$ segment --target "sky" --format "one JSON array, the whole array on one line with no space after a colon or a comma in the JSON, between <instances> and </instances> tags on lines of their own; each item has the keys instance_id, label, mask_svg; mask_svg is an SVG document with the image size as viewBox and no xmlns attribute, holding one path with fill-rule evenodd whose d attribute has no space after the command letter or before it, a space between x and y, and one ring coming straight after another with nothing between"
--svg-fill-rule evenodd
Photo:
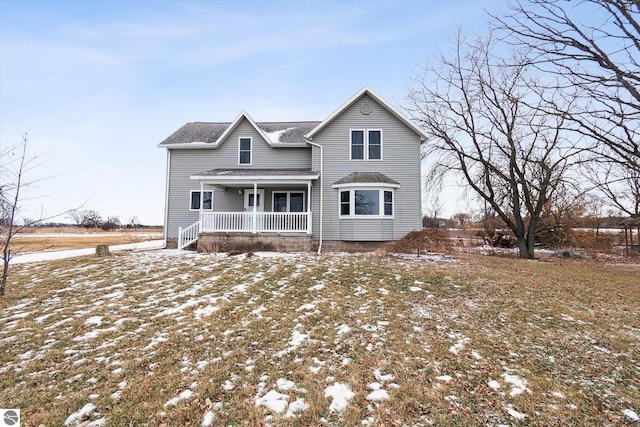
<instances>
[{"instance_id":1,"label":"sky","mask_svg":"<svg viewBox=\"0 0 640 427\"><path fill-rule=\"evenodd\" d=\"M487 19L483 9L494 10L505 5L500 1L236 1L59 1L0 0L0 152L5 152L28 134L28 157L36 157L28 172L29 181L38 181L29 186L20 216L34 218L53 215L75 208L96 210L104 218L117 215L124 224L135 218L142 224L162 224L164 215L166 151L156 145L188 121L231 121L244 109L257 121L323 120L365 85L400 109L407 104L406 96L413 80L431 57L450 50L459 25L469 34L484 32ZM449 190L444 198L443 216L465 210L464 201ZM58 220L70 222L63 214Z\"/></svg>"}]
</instances>

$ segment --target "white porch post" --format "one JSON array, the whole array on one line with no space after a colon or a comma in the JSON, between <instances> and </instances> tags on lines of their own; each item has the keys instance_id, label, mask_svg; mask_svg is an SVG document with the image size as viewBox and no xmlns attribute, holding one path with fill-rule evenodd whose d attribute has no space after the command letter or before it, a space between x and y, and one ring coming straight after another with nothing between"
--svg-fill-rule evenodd
<instances>
[{"instance_id":1,"label":"white porch post","mask_svg":"<svg viewBox=\"0 0 640 427\"><path fill-rule=\"evenodd\" d=\"M199 221L201 222L203 217L203 213L204 195L204 185L202 181L200 183L200 198L199 217Z\"/></svg>"},{"instance_id":2,"label":"white porch post","mask_svg":"<svg viewBox=\"0 0 640 427\"><path fill-rule=\"evenodd\" d=\"M306 231L309 235L310 234L312 229L311 224L312 217L311 216L311 190L312 188L310 180L307 184L307 211L306 215L307 215Z\"/></svg>"},{"instance_id":3,"label":"white porch post","mask_svg":"<svg viewBox=\"0 0 640 427\"><path fill-rule=\"evenodd\" d=\"M254 197L253 202L253 233L256 233L257 221L257 204L258 200L257 189L257 182L253 182L253 193Z\"/></svg>"}]
</instances>

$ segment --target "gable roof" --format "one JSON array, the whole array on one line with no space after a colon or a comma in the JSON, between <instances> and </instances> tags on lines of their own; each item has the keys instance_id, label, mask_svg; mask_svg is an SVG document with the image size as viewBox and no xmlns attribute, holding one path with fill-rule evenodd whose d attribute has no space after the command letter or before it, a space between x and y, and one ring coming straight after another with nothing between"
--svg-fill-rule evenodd
<instances>
[{"instance_id":1,"label":"gable roof","mask_svg":"<svg viewBox=\"0 0 640 427\"><path fill-rule=\"evenodd\" d=\"M320 123L316 121L302 122L256 122L243 110L232 122L195 122L187 123L159 144L158 147L165 148L218 148L232 131L241 123L242 119L246 119L271 147L307 147L303 136Z\"/></svg>"},{"instance_id":2,"label":"gable roof","mask_svg":"<svg viewBox=\"0 0 640 427\"><path fill-rule=\"evenodd\" d=\"M341 106L309 132L305 136L308 140L312 140L313 136L318 133L332 122L336 118L363 96L367 95L374 99L379 104L385 108L385 109L417 134L420 138L422 142L427 139L427 135L417 126L408 119L394 107L385 101L367 86L365 86Z\"/></svg>"}]
</instances>

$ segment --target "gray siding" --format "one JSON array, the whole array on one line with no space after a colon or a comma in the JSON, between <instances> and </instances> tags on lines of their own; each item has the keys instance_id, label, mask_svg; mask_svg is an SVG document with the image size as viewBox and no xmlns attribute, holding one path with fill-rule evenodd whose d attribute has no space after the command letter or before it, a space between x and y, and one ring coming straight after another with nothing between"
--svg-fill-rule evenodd
<instances>
[{"instance_id":1,"label":"gray siding","mask_svg":"<svg viewBox=\"0 0 640 427\"><path fill-rule=\"evenodd\" d=\"M190 203L190 190L200 190L200 185L198 181L189 179L191 175L217 168L309 168L311 163L311 150L305 147L295 148L271 148L247 120L243 120L222 144L218 149L189 149L170 150L170 166L168 186L167 238L176 238L180 227L187 227L198 220L198 211L189 211ZM213 203L215 211L242 211L244 204L243 195L238 194L238 189L229 189L225 191L212 187L204 189L214 191ZM238 137L252 137L252 165L238 165L238 141ZM271 193L265 192L265 210L271 210Z\"/></svg>"},{"instance_id":2,"label":"gray siding","mask_svg":"<svg viewBox=\"0 0 640 427\"><path fill-rule=\"evenodd\" d=\"M357 101L314 137L313 142L321 144L324 150L323 193L323 240L374 241L397 240L410 231L421 228L421 191L420 146L419 136L384 108L366 95ZM394 198L395 219L340 219L338 215L338 189L332 189L330 185L352 172L380 172L401 183L401 189L395 189ZM383 137L383 161L350 161L350 129L382 129ZM314 225L319 221L319 196L317 186L314 190ZM360 114L360 105L366 102L373 106L373 111L368 115ZM320 166L315 164L320 150L314 147L314 169ZM313 239L319 239L318 228L314 227Z\"/></svg>"},{"instance_id":3,"label":"gray siding","mask_svg":"<svg viewBox=\"0 0 640 427\"><path fill-rule=\"evenodd\" d=\"M421 194L420 141L418 135L371 98L365 95L346 110L314 137L313 142L322 145L324 153L323 188L323 239L328 240L365 241L382 241L397 240L410 231L421 227ZM198 212L189 210L190 190L200 190L200 182L188 179L191 175L216 168L311 168L315 171L320 171L320 150L316 148L271 148L247 120L243 120L218 149L181 150L171 150L171 164L168 187L167 237L177 238L178 227L187 227L198 220ZM394 219L374 218L340 219L338 215L338 198L339 190L331 188L332 184L352 172L380 172L401 183L401 188L394 190ZM350 129L383 129L383 161L350 161ZM244 199L236 187L226 190L207 188L214 191L214 211L242 211ZM238 137L252 137L252 166L238 165ZM313 215L313 240L319 239L320 186L314 182L311 199ZM265 211L271 211L273 186L265 190ZM365 102L373 105L373 111L368 115L360 114L360 105ZM307 192L305 188L280 188L276 190L303 190Z\"/></svg>"}]
</instances>

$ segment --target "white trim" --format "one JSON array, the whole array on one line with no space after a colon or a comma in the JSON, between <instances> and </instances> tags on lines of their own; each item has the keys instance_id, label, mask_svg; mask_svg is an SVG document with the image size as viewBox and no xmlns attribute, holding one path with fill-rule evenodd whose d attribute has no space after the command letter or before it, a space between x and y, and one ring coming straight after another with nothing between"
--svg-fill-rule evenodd
<instances>
[{"instance_id":1,"label":"white trim","mask_svg":"<svg viewBox=\"0 0 640 427\"><path fill-rule=\"evenodd\" d=\"M166 249L168 237L168 226L169 204L169 191L171 168L171 152L167 149L167 155L166 178L165 201L164 224L163 236L164 242L164 246Z\"/></svg>"},{"instance_id":2,"label":"white trim","mask_svg":"<svg viewBox=\"0 0 640 427\"><path fill-rule=\"evenodd\" d=\"M190 176L190 180L201 180L206 182L231 183L253 182L256 181L264 182L266 181L276 183L302 183L306 184L306 181L318 179L319 174L314 174L312 175L268 175L246 176L223 176L201 175L194 175Z\"/></svg>"},{"instance_id":3,"label":"white trim","mask_svg":"<svg viewBox=\"0 0 640 427\"><path fill-rule=\"evenodd\" d=\"M272 200L271 211L276 213L281 211L274 211L275 203L275 193L283 193L287 195L286 204L287 209L283 212L291 212L290 207L290 198L291 194L302 194L303 198L303 209L307 209L300 212L308 211L306 203L307 199L304 191L296 190L284 191L272 190L271 192L272 196ZM299 211L294 213L300 213Z\"/></svg>"},{"instance_id":4,"label":"white trim","mask_svg":"<svg viewBox=\"0 0 640 427\"><path fill-rule=\"evenodd\" d=\"M395 219L395 205L396 203L395 192L393 188L384 188L367 186L365 187L355 187L344 189L339 189L338 194L338 207L337 211L339 219L388 219L390 220ZM359 190L365 191L368 190L378 190L378 206L379 210L377 215L356 215L355 210L355 192ZM392 215L384 215L384 192L388 192L387 191L392 193ZM349 192L349 215L342 215L341 209L342 205L341 196L342 192Z\"/></svg>"},{"instance_id":5,"label":"white trim","mask_svg":"<svg viewBox=\"0 0 640 427\"><path fill-rule=\"evenodd\" d=\"M368 189L375 188L401 188L401 185L397 184L387 183L379 182L381 183L352 183L332 184L330 188L340 188L338 189L347 188L351 188L368 187Z\"/></svg>"},{"instance_id":6,"label":"white trim","mask_svg":"<svg viewBox=\"0 0 640 427\"><path fill-rule=\"evenodd\" d=\"M383 152L384 141L383 134L383 129L379 128L363 129L357 128L349 129L349 160L357 162L367 161L371 161L375 162L379 161L383 161L384 157ZM369 136L370 132L380 132L380 159L369 159ZM352 156L353 152L352 150L353 140L352 136L355 131L363 131L363 159L354 159Z\"/></svg>"},{"instance_id":7,"label":"white trim","mask_svg":"<svg viewBox=\"0 0 640 427\"><path fill-rule=\"evenodd\" d=\"M372 98L379 104L407 126L419 136L421 141L425 141L428 137L419 127L414 124L401 113L396 108L389 104L367 86L365 86L342 105L318 125L307 134L304 136L308 140L312 140L313 137L333 121L338 116L363 96L366 94Z\"/></svg>"},{"instance_id":8,"label":"white trim","mask_svg":"<svg viewBox=\"0 0 640 427\"><path fill-rule=\"evenodd\" d=\"M190 190L189 197L189 211L195 212L206 211L213 211L213 202L214 192L212 191L206 190ZM207 192L211 193L211 208L206 210L203 206L203 193L207 193ZM191 204L192 200L192 194L194 193L201 193L200 197L200 201L199 208L197 209L193 209Z\"/></svg>"},{"instance_id":9,"label":"white trim","mask_svg":"<svg viewBox=\"0 0 640 427\"><path fill-rule=\"evenodd\" d=\"M238 139L238 165L243 166L251 166L252 164L253 150L253 138L248 136L239 136ZM241 141L244 139L248 139L249 141L250 146L249 151L249 163L241 163Z\"/></svg>"}]
</instances>

